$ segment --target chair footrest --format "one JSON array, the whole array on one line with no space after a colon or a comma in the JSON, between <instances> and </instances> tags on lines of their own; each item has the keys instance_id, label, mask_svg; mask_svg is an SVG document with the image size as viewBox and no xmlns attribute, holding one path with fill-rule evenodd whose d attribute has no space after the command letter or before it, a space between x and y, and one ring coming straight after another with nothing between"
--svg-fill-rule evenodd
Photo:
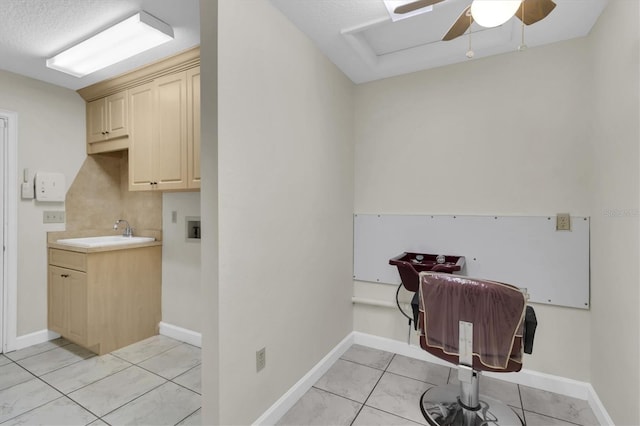
<instances>
[{"instance_id":1,"label":"chair footrest","mask_svg":"<svg viewBox=\"0 0 640 426\"><path fill-rule=\"evenodd\" d=\"M480 394L479 398L480 410L468 410L461 406L458 400L460 389L459 385L444 385L430 388L421 397L420 404L423 415L430 425L437 426L479 426L483 425L522 426L523 422L517 414L505 404L493 398Z\"/></svg>"}]
</instances>

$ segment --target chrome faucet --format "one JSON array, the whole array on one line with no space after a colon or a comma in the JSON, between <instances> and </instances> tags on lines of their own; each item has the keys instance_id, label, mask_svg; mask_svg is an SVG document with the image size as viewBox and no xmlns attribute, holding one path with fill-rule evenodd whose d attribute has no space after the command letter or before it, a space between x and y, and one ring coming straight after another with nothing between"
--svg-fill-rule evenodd
<instances>
[{"instance_id":1,"label":"chrome faucet","mask_svg":"<svg viewBox=\"0 0 640 426\"><path fill-rule=\"evenodd\" d=\"M122 235L125 237L133 237L133 229L126 220L122 219L117 219L113 227L114 231L118 229L120 223L122 222L126 223L126 227Z\"/></svg>"}]
</instances>

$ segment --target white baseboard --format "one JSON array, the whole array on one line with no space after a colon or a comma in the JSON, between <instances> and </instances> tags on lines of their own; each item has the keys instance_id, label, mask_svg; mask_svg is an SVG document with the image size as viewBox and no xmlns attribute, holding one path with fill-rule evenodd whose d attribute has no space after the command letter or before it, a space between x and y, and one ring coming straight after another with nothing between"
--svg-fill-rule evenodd
<instances>
[{"instance_id":1,"label":"white baseboard","mask_svg":"<svg viewBox=\"0 0 640 426\"><path fill-rule=\"evenodd\" d=\"M273 425L308 391L349 348L353 343L353 332L346 337L330 352L321 360L304 376L283 395L252 424L254 425Z\"/></svg>"},{"instance_id":2,"label":"white baseboard","mask_svg":"<svg viewBox=\"0 0 640 426\"><path fill-rule=\"evenodd\" d=\"M45 329L39 331L16 337L14 350L18 350L41 343L61 337L58 333Z\"/></svg>"},{"instance_id":3,"label":"white baseboard","mask_svg":"<svg viewBox=\"0 0 640 426\"><path fill-rule=\"evenodd\" d=\"M170 324L162 322L159 323L159 333L166 336L179 340L197 347L201 347L202 338L200 333L199 333ZM11 348L14 350L18 350L61 337L58 333L46 329L20 336L15 339L15 348Z\"/></svg>"},{"instance_id":4,"label":"white baseboard","mask_svg":"<svg viewBox=\"0 0 640 426\"><path fill-rule=\"evenodd\" d=\"M159 334L193 345L193 346L202 347L202 337L201 333L200 333L170 324L163 322L159 322Z\"/></svg>"},{"instance_id":5,"label":"white baseboard","mask_svg":"<svg viewBox=\"0 0 640 426\"><path fill-rule=\"evenodd\" d=\"M438 358L424 351L420 347L403 342L359 332L352 332L279 399L252 424L257 425L273 425L294 405L352 344L357 344L406 356L411 358L418 359L452 368L452 364ZM524 369L517 373L497 373L483 372L484 375L502 380L587 401L601 425L610 425L614 424L593 388L589 383Z\"/></svg>"},{"instance_id":6,"label":"white baseboard","mask_svg":"<svg viewBox=\"0 0 640 426\"><path fill-rule=\"evenodd\" d=\"M589 391L587 400L597 419L600 425L614 426L615 425L612 419L609 415L594 389L591 384L587 384Z\"/></svg>"}]
</instances>

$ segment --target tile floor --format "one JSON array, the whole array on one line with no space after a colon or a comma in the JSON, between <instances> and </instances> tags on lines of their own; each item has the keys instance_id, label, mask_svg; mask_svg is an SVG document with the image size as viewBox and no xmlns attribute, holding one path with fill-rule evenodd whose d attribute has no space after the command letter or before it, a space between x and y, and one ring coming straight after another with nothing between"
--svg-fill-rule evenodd
<instances>
[{"instance_id":1,"label":"tile floor","mask_svg":"<svg viewBox=\"0 0 640 426\"><path fill-rule=\"evenodd\" d=\"M431 386L457 382L457 370L354 344L329 370L279 421L278 425L352 425L356 426L391 425L427 425L420 410L419 399L423 392ZM553 426L598 425L597 420L586 401L568 397L482 376L480 384L480 392L504 402L510 406L523 418L528 426Z\"/></svg>"},{"instance_id":2,"label":"tile floor","mask_svg":"<svg viewBox=\"0 0 640 426\"><path fill-rule=\"evenodd\" d=\"M200 349L163 336L154 337L100 357L63 339L58 339L0 356L0 425L6 425L177 425L200 425L201 421ZM419 396L430 386L457 382L457 377L453 369L354 344L277 424L284 425L426 425L419 407ZM482 377L481 392L509 404L531 426L548 426L596 425L597 421L587 402L490 378Z\"/></svg>"},{"instance_id":3,"label":"tile floor","mask_svg":"<svg viewBox=\"0 0 640 426\"><path fill-rule=\"evenodd\" d=\"M106 355L98 356L64 339L58 339L5 354L0 354L0 425L6 425L128 425L200 425L201 388L200 371L201 349L163 336L155 336Z\"/></svg>"}]
</instances>

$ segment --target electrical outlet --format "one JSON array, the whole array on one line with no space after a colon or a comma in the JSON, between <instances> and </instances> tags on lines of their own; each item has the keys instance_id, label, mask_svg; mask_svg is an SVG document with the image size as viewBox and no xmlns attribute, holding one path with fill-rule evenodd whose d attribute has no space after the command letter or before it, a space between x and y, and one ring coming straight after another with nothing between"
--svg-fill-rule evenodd
<instances>
[{"instance_id":1,"label":"electrical outlet","mask_svg":"<svg viewBox=\"0 0 640 426\"><path fill-rule=\"evenodd\" d=\"M558 213L556 219L556 230L560 231L561 230L571 231L571 226L570 215L569 213Z\"/></svg>"},{"instance_id":2,"label":"electrical outlet","mask_svg":"<svg viewBox=\"0 0 640 426\"><path fill-rule=\"evenodd\" d=\"M266 364L266 348L263 348L257 351L256 352L256 371L258 372L265 368Z\"/></svg>"},{"instance_id":3,"label":"electrical outlet","mask_svg":"<svg viewBox=\"0 0 640 426\"><path fill-rule=\"evenodd\" d=\"M43 223L64 223L65 221L65 212L63 211L44 211L43 214Z\"/></svg>"}]
</instances>

